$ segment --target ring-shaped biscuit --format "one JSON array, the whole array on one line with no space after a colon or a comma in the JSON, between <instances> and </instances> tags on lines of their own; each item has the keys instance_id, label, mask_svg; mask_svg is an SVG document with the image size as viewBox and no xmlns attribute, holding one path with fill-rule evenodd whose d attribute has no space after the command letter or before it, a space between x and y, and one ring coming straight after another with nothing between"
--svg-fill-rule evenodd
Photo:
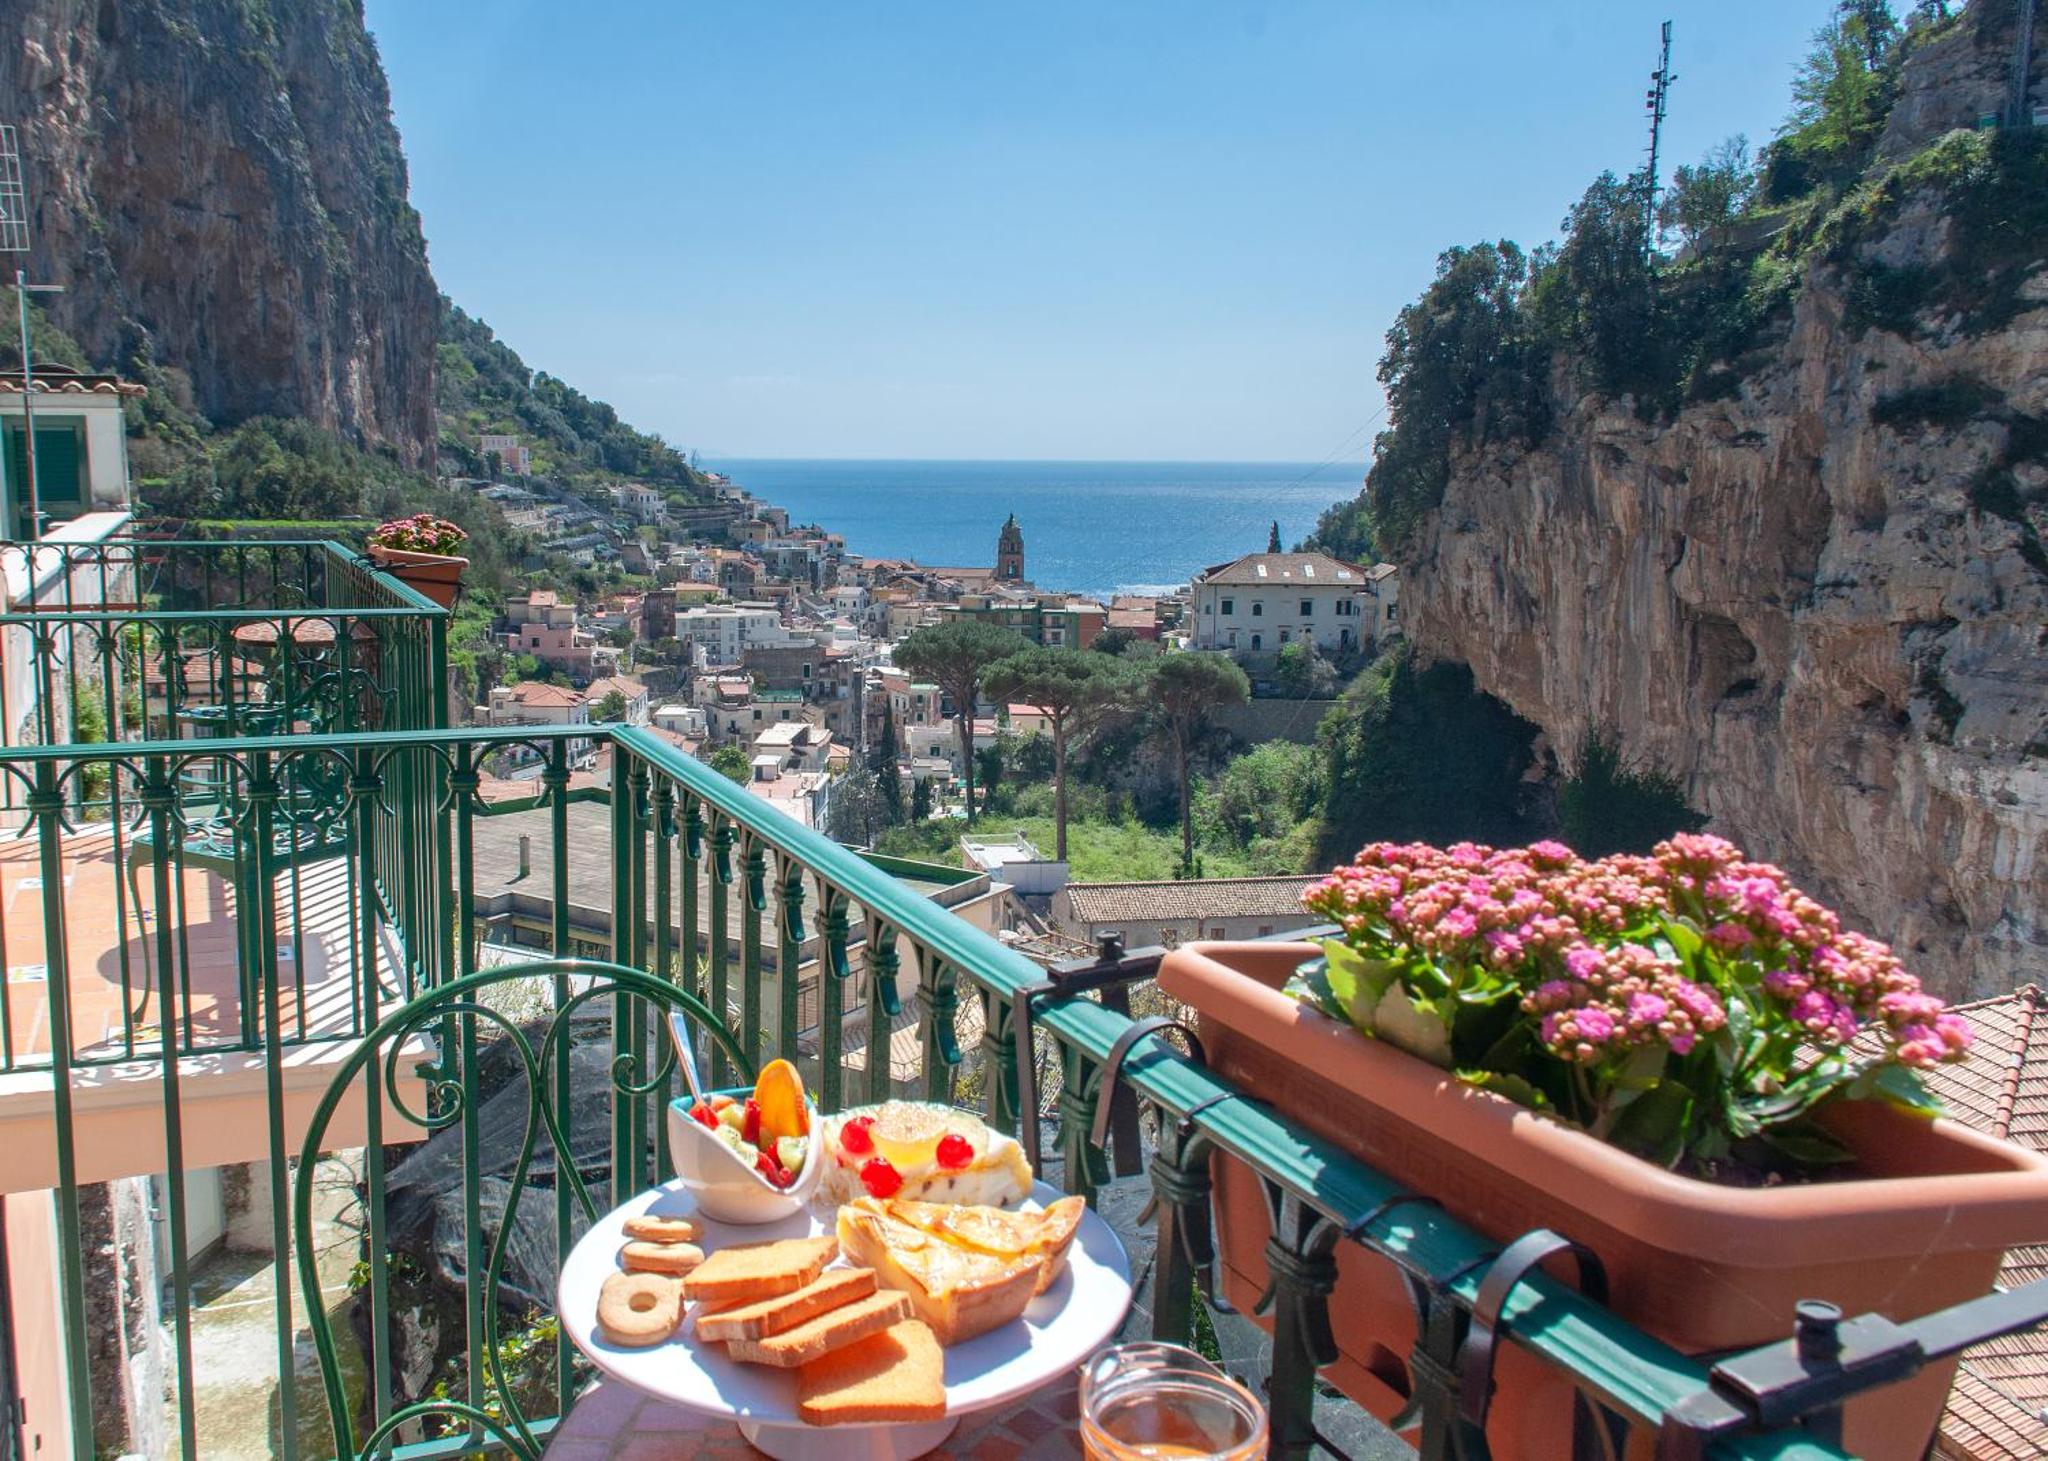
<instances>
[{"instance_id":1,"label":"ring-shaped biscuit","mask_svg":"<svg viewBox=\"0 0 2048 1461\"><path fill-rule=\"evenodd\" d=\"M700 1231L698 1224L687 1217L660 1215L649 1213L627 1218L622 1225L626 1238L656 1243L691 1243L698 1238Z\"/></svg>"},{"instance_id":2,"label":"ring-shaped biscuit","mask_svg":"<svg viewBox=\"0 0 2048 1461\"><path fill-rule=\"evenodd\" d=\"M597 1321L604 1340L619 1347L647 1347L662 1343L672 1336L680 1324L683 1306L680 1282L658 1273L615 1273L605 1280L598 1299Z\"/></svg>"},{"instance_id":3,"label":"ring-shaped biscuit","mask_svg":"<svg viewBox=\"0 0 2048 1461\"><path fill-rule=\"evenodd\" d=\"M629 1272L642 1272L678 1276L687 1274L703 1262L705 1256L701 1248L686 1242L670 1243L639 1241L629 1241L622 1248L619 1256L622 1267Z\"/></svg>"}]
</instances>

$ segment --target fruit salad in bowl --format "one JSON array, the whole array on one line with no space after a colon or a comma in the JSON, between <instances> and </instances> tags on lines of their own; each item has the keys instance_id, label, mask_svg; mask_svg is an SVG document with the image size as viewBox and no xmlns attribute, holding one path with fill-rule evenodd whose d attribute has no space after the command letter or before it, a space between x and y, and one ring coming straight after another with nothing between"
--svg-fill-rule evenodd
<instances>
[{"instance_id":1,"label":"fruit salad in bowl","mask_svg":"<svg viewBox=\"0 0 2048 1461\"><path fill-rule=\"evenodd\" d=\"M990 1130L976 1114L938 1103L892 1101L852 1109L821 1122L818 1135L820 1173L814 1195L819 1204L832 1207L862 1197L1017 1208L1031 1193L1034 1174L1021 1146L1013 1138Z\"/></svg>"},{"instance_id":2,"label":"fruit salad in bowl","mask_svg":"<svg viewBox=\"0 0 2048 1461\"><path fill-rule=\"evenodd\" d=\"M818 1118L793 1064L778 1059L764 1068L755 1085L671 1101L668 1116L669 1153L679 1180L705 1215L717 1221L745 1224L771 1222L798 1212L817 1185L825 1164L817 1159Z\"/></svg>"}]
</instances>

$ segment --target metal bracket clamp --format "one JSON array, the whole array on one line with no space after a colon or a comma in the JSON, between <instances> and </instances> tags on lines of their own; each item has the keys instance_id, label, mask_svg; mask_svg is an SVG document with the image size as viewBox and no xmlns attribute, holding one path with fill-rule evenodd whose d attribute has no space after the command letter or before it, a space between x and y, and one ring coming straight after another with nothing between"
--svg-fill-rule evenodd
<instances>
[{"instance_id":1,"label":"metal bracket clamp","mask_svg":"<svg viewBox=\"0 0 2048 1461\"><path fill-rule=\"evenodd\" d=\"M1135 1046L1147 1036L1161 1035L1168 1030L1178 1030L1187 1040L1192 1058L1206 1066L1206 1055L1197 1033L1178 1020L1162 1015L1148 1017L1133 1023L1121 1032L1106 1054L1100 1068L1100 1085L1090 1133L1090 1144L1101 1149L1109 1139L1109 1129L1123 1064Z\"/></svg>"},{"instance_id":2,"label":"metal bracket clamp","mask_svg":"<svg viewBox=\"0 0 2048 1461\"><path fill-rule=\"evenodd\" d=\"M1098 990L1110 991L1153 976L1166 951L1157 946L1126 953L1120 932L1103 935L1094 961L1068 961L1051 967L1049 979L1016 988L1010 994L1013 1057L1018 1073L1018 1136L1034 1172L1042 1165L1042 1135L1035 1061L1035 1007L1040 1000L1077 995Z\"/></svg>"},{"instance_id":3,"label":"metal bracket clamp","mask_svg":"<svg viewBox=\"0 0 2048 1461\"><path fill-rule=\"evenodd\" d=\"M1467 1330L1457 1352L1459 1421L1470 1433L1483 1434L1493 1393L1501 1314L1514 1289L1546 1259L1568 1251L1577 1261L1581 1293L1596 1303L1605 1303L1607 1293L1606 1272L1596 1252L1549 1229L1535 1229L1519 1237L1488 1266L1474 1300ZM1615 1437L1581 1391L1574 1391L1572 1456L1617 1455Z\"/></svg>"}]
</instances>

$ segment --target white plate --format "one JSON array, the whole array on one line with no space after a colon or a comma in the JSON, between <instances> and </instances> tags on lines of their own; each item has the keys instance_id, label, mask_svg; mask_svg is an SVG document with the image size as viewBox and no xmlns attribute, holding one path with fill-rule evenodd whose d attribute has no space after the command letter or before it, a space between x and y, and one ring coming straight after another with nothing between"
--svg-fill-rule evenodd
<instances>
[{"instance_id":1,"label":"white plate","mask_svg":"<svg viewBox=\"0 0 2048 1461\"><path fill-rule=\"evenodd\" d=\"M747 1423L802 1424L797 1421L794 1373L728 1360L723 1344L697 1344L690 1321L666 1344L643 1349L612 1347L597 1334L596 1305L602 1282L617 1270L625 1218L644 1213L695 1216L690 1197L672 1184L641 1195L601 1218L576 1245L561 1269L558 1315L573 1343L607 1376L690 1409ZM1111 1228L1090 1208L1082 1218L1063 1273L1016 1321L944 1351L948 1418L1004 1403L1076 1368L1120 1326L1133 1296L1128 1258ZM697 1218L704 1230L700 1244L708 1253L728 1244L824 1234L831 1212L808 1208L790 1218L760 1225L734 1226ZM1030 1205L1043 1206L1062 1194L1038 1182ZM862 1428L837 1425L811 1431L818 1437Z\"/></svg>"}]
</instances>

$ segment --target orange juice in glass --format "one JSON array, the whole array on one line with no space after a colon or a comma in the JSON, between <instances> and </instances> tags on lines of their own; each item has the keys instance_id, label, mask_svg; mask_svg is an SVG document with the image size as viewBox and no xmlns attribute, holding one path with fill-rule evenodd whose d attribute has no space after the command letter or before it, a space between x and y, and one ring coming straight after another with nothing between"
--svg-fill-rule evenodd
<instances>
[{"instance_id":1,"label":"orange juice in glass","mask_svg":"<svg viewBox=\"0 0 2048 1461\"><path fill-rule=\"evenodd\" d=\"M1097 1353L1083 1368L1081 1383L1081 1427L1085 1453L1093 1461L1152 1461L1156 1458L1205 1458L1209 1461L1251 1461L1266 1454L1268 1433L1264 1406L1250 1391L1194 1351L1170 1344L1143 1342L1110 1347Z\"/></svg>"}]
</instances>

